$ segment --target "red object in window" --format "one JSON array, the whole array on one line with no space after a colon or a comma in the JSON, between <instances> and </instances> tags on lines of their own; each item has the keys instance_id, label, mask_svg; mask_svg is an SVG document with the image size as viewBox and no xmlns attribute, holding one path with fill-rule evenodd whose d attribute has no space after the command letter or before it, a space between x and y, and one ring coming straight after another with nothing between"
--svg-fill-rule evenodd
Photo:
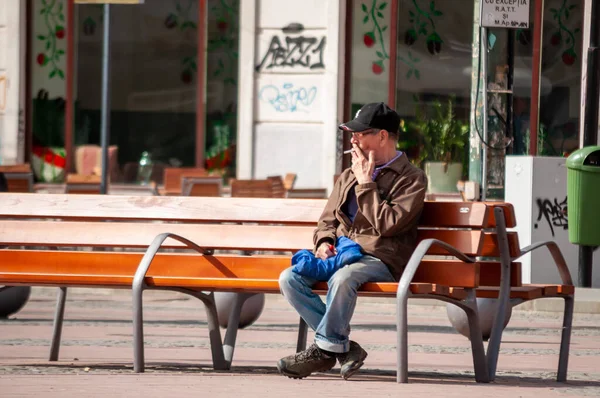
<instances>
[{"instance_id":1,"label":"red object in window","mask_svg":"<svg viewBox=\"0 0 600 398\"><path fill-rule=\"evenodd\" d=\"M570 66L571 64L572 66L575 61L575 54L568 50L564 52L562 56L562 60L564 64Z\"/></svg>"},{"instance_id":2,"label":"red object in window","mask_svg":"<svg viewBox=\"0 0 600 398\"><path fill-rule=\"evenodd\" d=\"M372 65L372 69L373 73L378 75L382 73L383 71L383 67L378 62L374 62Z\"/></svg>"},{"instance_id":3,"label":"red object in window","mask_svg":"<svg viewBox=\"0 0 600 398\"><path fill-rule=\"evenodd\" d=\"M40 65L44 65L46 59L45 54L41 53L39 54L38 54L36 59L38 64Z\"/></svg>"}]
</instances>

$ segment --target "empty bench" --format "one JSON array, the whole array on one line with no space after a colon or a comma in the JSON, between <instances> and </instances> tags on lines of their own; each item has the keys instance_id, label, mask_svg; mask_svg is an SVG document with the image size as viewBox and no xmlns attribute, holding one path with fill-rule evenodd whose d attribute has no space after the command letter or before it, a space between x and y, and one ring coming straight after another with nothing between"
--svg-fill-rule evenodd
<instances>
[{"instance_id":1,"label":"empty bench","mask_svg":"<svg viewBox=\"0 0 600 398\"><path fill-rule=\"evenodd\" d=\"M76 195L0 194L0 245L10 246L0 251L0 285L55 286L60 288L49 360L57 360L67 291L68 287L132 288L133 303L134 371L144 372L143 313L143 290L154 289L178 291L199 298L206 306L213 364L215 369L229 369L232 363L241 308L245 300L257 293L279 293L278 279L280 272L290 266L291 252L312 247L312 234L325 204L325 200L295 199L152 197L92 195ZM554 243L545 243L521 250L516 233L506 231L515 225L513 208L510 204L426 202L419 228L419 244L412 256L399 283L367 283L360 288L359 295L397 298L398 362L397 381L407 382L408 368L407 298L432 298L455 304L466 312L470 327L470 336L476 381L484 382L494 379L501 337L504 311L499 311L486 353L481 335L476 297L498 297L499 310L518 300L524 301L544 297L563 297L566 303L558 373L559 381L566 378L574 289L562 255ZM521 284L519 263L514 261L525 252L546 245L552 253L563 281L560 285L529 286ZM216 291L238 292L223 340L221 336L214 297ZM306 346L307 326L301 321L298 338L298 350ZM269 251L279 253L274 255L236 255L234 251ZM325 293L328 285L324 282L315 285L316 292ZM441 260L427 255L452 255L455 259Z\"/></svg>"}]
</instances>

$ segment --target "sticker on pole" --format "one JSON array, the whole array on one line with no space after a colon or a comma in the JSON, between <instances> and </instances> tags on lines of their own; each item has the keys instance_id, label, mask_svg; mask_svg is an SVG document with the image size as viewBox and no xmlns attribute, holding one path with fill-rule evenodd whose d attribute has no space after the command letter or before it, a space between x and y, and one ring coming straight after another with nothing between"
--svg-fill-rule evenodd
<instances>
[{"instance_id":1,"label":"sticker on pole","mask_svg":"<svg viewBox=\"0 0 600 398\"><path fill-rule=\"evenodd\" d=\"M481 0L481 12L480 19L482 27L517 28L529 28L530 0Z\"/></svg>"}]
</instances>

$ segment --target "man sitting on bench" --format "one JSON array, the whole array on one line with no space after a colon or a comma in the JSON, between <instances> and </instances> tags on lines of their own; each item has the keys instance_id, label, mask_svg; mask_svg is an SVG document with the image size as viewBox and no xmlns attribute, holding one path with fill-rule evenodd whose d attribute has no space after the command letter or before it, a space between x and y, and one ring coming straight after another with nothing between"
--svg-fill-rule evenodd
<instances>
[{"instance_id":1,"label":"man sitting on bench","mask_svg":"<svg viewBox=\"0 0 600 398\"><path fill-rule=\"evenodd\" d=\"M356 262L346 265L334 273L328 280L326 304L310 289L318 280L295 272L290 268L282 272L279 281L281 292L309 326L316 332L314 343L302 352L280 359L277 364L280 373L291 378L304 378L314 372L327 371L334 367L337 359L341 366L341 375L345 380L352 376L363 364L367 354L358 343L349 340L350 324L357 298L357 291L362 284L369 282L397 282L416 245L417 239L417 224L423 207L426 188L426 177L422 170L412 165L405 154L396 150L399 133L400 116L393 110L381 102L364 105L350 122L339 125L340 130L352 133L352 167L341 174L336 183L314 233L315 257L324 260L336 254L335 244L344 235L361 246L364 256Z\"/></svg>"}]
</instances>

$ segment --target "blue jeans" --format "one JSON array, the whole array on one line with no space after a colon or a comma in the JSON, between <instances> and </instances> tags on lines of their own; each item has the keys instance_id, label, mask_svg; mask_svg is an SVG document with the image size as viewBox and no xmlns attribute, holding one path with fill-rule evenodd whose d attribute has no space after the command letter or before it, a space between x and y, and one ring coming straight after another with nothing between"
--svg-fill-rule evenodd
<instances>
[{"instance_id":1,"label":"blue jeans","mask_svg":"<svg viewBox=\"0 0 600 398\"><path fill-rule=\"evenodd\" d=\"M294 273L291 267L283 271L280 276L279 281L281 292L304 320L316 332L315 342L320 349L337 353L343 353L349 351L349 344L350 322L355 308L357 297L357 291L361 285L367 282L395 282L393 276L383 262L375 257L366 254L358 262L347 265L336 272L328 281L328 290L326 298L326 305L311 289L317 280Z\"/></svg>"}]
</instances>

